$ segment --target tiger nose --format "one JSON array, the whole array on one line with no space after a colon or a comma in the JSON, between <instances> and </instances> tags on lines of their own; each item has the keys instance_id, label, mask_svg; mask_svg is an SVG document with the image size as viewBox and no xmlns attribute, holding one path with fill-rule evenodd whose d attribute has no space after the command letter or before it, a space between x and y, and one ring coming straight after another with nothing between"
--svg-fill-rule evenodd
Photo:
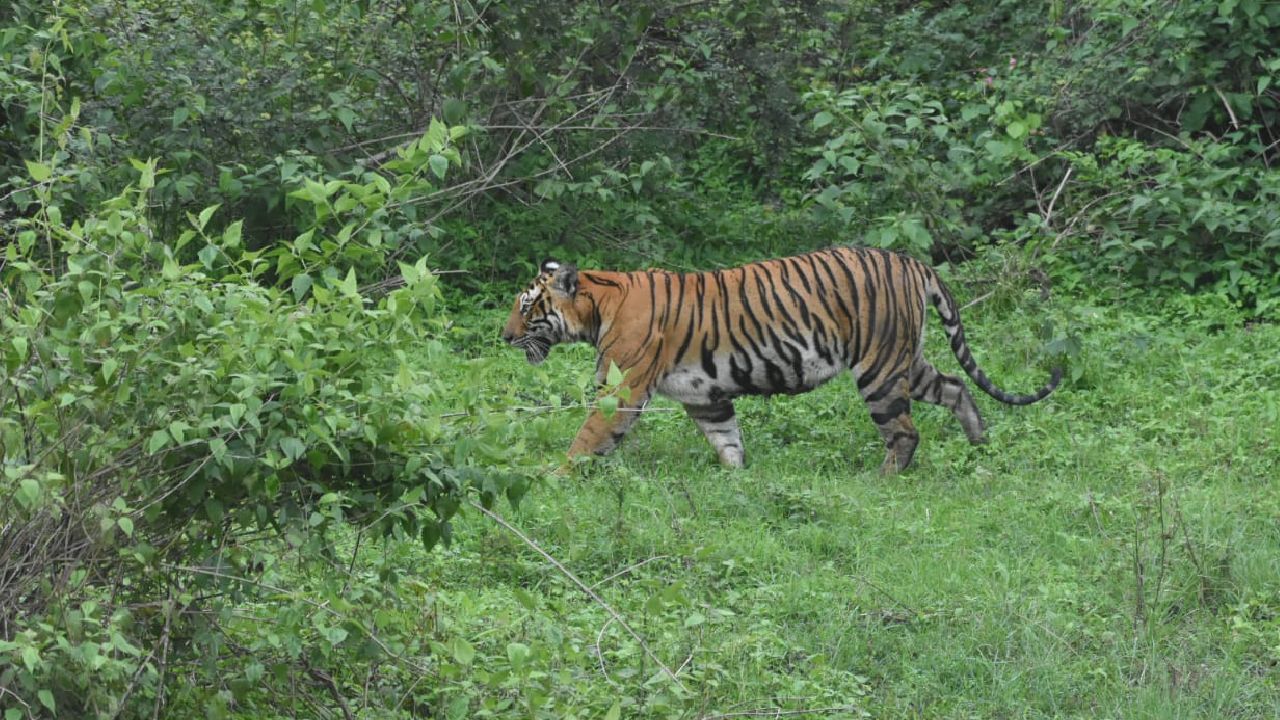
<instances>
[{"instance_id":1,"label":"tiger nose","mask_svg":"<svg viewBox=\"0 0 1280 720\"><path fill-rule=\"evenodd\" d=\"M514 340L515 336L511 330L504 328L501 334L501 339L505 342L509 344Z\"/></svg>"}]
</instances>

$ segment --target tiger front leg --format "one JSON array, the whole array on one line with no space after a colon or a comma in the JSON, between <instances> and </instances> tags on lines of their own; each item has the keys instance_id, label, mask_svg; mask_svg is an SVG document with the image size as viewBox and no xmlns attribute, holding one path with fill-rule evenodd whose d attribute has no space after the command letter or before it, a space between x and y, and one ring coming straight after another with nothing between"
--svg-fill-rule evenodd
<instances>
[{"instance_id":1,"label":"tiger front leg","mask_svg":"<svg viewBox=\"0 0 1280 720\"><path fill-rule=\"evenodd\" d=\"M606 455L613 451L637 419L650 398L651 390L643 383L628 383L623 386L630 388L627 400L619 402L615 411L608 415L598 408L593 410L578 432L568 451L568 458L584 455Z\"/></svg>"}]
</instances>

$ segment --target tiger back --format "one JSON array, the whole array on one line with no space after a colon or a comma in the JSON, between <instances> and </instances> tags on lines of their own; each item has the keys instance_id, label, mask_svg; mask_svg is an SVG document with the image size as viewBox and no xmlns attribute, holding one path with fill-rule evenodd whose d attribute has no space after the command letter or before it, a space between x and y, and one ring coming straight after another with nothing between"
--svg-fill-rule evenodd
<instances>
[{"instance_id":1,"label":"tiger back","mask_svg":"<svg viewBox=\"0 0 1280 720\"><path fill-rule=\"evenodd\" d=\"M942 405L954 413L971 443L985 442L984 424L975 402L961 378L940 373L922 355L927 302L935 305L957 360L977 386L999 401L1020 406L1042 400L1058 386L1062 373L1056 368L1047 384L1031 395L1012 395L996 387L978 367L966 343L960 315L952 296L932 268L910 257L877 249L832 248L797 256L762 261L730 269L694 273L585 271L553 260L544 261L537 279L517 298L502 333L503 341L524 350L530 363L542 362L554 344L585 341L597 348L596 380L602 384L611 362L624 370L625 401L613 415L593 410L570 446L569 456L610 453L655 392L680 402L726 466L742 466L745 454L732 400L743 395L796 394L810 390L849 370L887 447L881 472L894 473L910 465L920 437L910 418L912 400Z\"/></svg>"}]
</instances>

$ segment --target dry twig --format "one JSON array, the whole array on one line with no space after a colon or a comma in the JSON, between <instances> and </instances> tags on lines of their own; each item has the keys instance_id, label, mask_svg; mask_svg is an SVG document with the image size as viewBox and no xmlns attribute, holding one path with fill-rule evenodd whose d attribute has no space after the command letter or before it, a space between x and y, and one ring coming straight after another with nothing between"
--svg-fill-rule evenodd
<instances>
[{"instance_id":1,"label":"dry twig","mask_svg":"<svg viewBox=\"0 0 1280 720\"><path fill-rule=\"evenodd\" d=\"M475 501L471 501L470 505L516 536L529 547L539 554L603 609L639 643L647 657L658 666L669 679L684 692L688 690L672 670L655 655L647 643L622 617L617 611L566 567L531 539L500 516Z\"/></svg>"},{"instance_id":2,"label":"dry twig","mask_svg":"<svg viewBox=\"0 0 1280 720\"><path fill-rule=\"evenodd\" d=\"M701 716L700 720L725 720L729 718L750 717L771 717L775 718L811 714L833 714L843 712L857 712L861 709L854 705L832 706L834 707L788 710L783 710L779 708L769 708Z\"/></svg>"}]
</instances>

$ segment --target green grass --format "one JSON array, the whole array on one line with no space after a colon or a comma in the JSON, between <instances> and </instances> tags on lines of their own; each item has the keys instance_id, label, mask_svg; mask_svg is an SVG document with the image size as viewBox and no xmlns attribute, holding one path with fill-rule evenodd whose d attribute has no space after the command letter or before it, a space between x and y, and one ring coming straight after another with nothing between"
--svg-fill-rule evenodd
<instances>
[{"instance_id":1,"label":"green grass","mask_svg":"<svg viewBox=\"0 0 1280 720\"><path fill-rule=\"evenodd\" d=\"M953 419L939 408L916 405L922 440L914 468L897 477L881 478L879 438L847 376L802 397L738 401L749 466L739 471L722 470L694 425L671 402L657 401L614 456L534 487L518 508L495 508L614 606L686 686L676 690L616 622L529 547L475 511L463 513L451 547L428 553L410 541L388 544L387 561L420 582L440 670L418 694L443 717L567 717L702 717L758 710L846 707L808 717L1137 718L1273 717L1280 713L1280 490L1280 326L1178 327L1155 315L1076 306L1083 344L1070 380L1048 400L1027 408L1007 408L981 395L991 443L971 448ZM1038 342L1015 311L993 305L967 314L976 355L994 379L1009 390L1027 391L1044 381L1033 361ZM543 368L527 368L520 354L493 344L472 367L496 387L518 380L530 405L576 397L593 360L588 348L558 348ZM531 414L518 451L554 467L585 412L571 408ZM929 356L947 372L958 371L932 326Z\"/></svg>"}]
</instances>

